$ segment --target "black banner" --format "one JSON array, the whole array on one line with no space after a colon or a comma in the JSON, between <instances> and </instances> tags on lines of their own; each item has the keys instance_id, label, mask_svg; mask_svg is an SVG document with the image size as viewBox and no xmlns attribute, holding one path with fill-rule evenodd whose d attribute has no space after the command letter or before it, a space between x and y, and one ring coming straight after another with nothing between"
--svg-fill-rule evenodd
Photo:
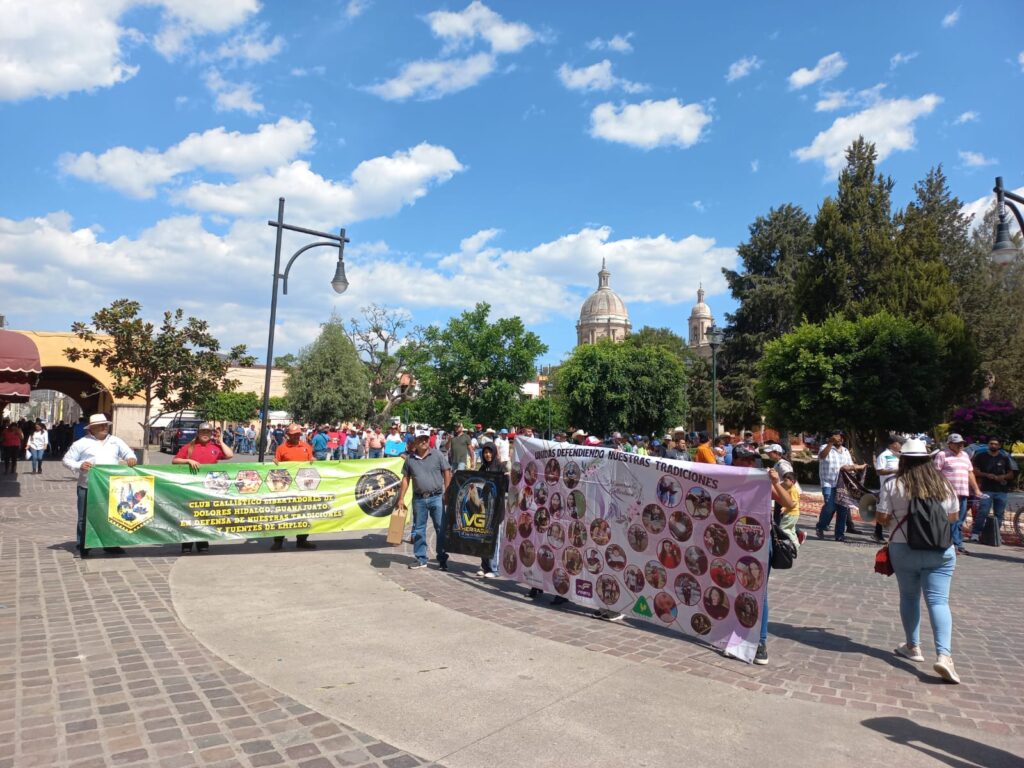
<instances>
[{"instance_id":1,"label":"black banner","mask_svg":"<svg viewBox=\"0 0 1024 768\"><path fill-rule=\"evenodd\" d=\"M499 530L504 516L507 476L502 473L461 470L454 473L447 490L445 505L446 537L447 552L487 558L493 556Z\"/></svg>"}]
</instances>

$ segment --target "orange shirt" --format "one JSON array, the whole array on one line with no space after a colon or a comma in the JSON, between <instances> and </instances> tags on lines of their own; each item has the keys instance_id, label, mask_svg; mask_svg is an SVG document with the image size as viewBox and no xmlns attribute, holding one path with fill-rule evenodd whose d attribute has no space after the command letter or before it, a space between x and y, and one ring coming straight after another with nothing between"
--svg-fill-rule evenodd
<instances>
[{"instance_id":1,"label":"orange shirt","mask_svg":"<svg viewBox=\"0 0 1024 768\"><path fill-rule=\"evenodd\" d=\"M695 462L702 463L717 464L716 458L712 449L707 442L698 446L695 457Z\"/></svg>"},{"instance_id":2,"label":"orange shirt","mask_svg":"<svg viewBox=\"0 0 1024 768\"><path fill-rule=\"evenodd\" d=\"M278 446L275 452L275 462L307 462L313 460L312 450L309 444L301 441L293 447L286 442Z\"/></svg>"}]
</instances>

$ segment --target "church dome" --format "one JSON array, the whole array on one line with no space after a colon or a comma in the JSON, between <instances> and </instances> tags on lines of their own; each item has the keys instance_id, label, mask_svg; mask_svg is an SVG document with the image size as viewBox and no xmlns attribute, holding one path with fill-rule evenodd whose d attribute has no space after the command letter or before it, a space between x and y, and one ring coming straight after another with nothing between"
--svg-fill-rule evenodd
<instances>
[{"instance_id":1,"label":"church dome","mask_svg":"<svg viewBox=\"0 0 1024 768\"><path fill-rule=\"evenodd\" d=\"M607 337L616 340L621 340L630 332L631 326L626 306L621 298L609 285L610 272L606 268L605 262L602 260L602 268L598 274L599 282L598 289L586 299L581 308L577 326L578 344L593 343L601 338Z\"/></svg>"},{"instance_id":2,"label":"church dome","mask_svg":"<svg viewBox=\"0 0 1024 768\"><path fill-rule=\"evenodd\" d=\"M698 301L692 308L690 316L692 318L705 318L710 319L713 317L710 309L704 301L705 293L701 285L699 288L697 293Z\"/></svg>"}]
</instances>

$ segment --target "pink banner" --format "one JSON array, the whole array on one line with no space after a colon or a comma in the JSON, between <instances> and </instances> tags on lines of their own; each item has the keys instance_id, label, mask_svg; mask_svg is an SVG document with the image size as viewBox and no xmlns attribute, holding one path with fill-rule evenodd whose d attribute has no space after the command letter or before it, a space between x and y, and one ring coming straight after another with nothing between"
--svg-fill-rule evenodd
<instances>
[{"instance_id":1,"label":"pink banner","mask_svg":"<svg viewBox=\"0 0 1024 768\"><path fill-rule=\"evenodd\" d=\"M611 450L516 438L506 518L500 542L501 574L584 606L612 610L699 637L735 658L751 662L757 647L766 582L771 520L771 497L766 471L668 460Z\"/></svg>"}]
</instances>

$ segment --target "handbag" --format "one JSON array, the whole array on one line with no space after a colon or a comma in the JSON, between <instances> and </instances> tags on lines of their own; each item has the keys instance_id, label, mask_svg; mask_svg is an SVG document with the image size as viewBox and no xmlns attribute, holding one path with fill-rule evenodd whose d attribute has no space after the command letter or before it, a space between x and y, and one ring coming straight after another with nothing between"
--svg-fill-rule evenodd
<instances>
[{"instance_id":1,"label":"handbag","mask_svg":"<svg viewBox=\"0 0 1024 768\"><path fill-rule=\"evenodd\" d=\"M891 560L889 550L889 541L876 552L874 564L874 572L886 576L890 576L894 574L894 569ZM894 535L906 520L910 513L899 522L893 532Z\"/></svg>"},{"instance_id":2,"label":"handbag","mask_svg":"<svg viewBox=\"0 0 1024 768\"><path fill-rule=\"evenodd\" d=\"M406 525L408 520L408 510L405 508L397 508L392 511L390 518L388 532L386 540L388 544L396 546L402 544Z\"/></svg>"},{"instance_id":3,"label":"handbag","mask_svg":"<svg viewBox=\"0 0 1024 768\"><path fill-rule=\"evenodd\" d=\"M27 460L31 460L32 458L32 453L31 449L27 448L26 447L25 454L25 459Z\"/></svg>"},{"instance_id":4,"label":"handbag","mask_svg":"<svg viewBox=\"0 0 1024 768\"><path fill-rule=\"evenodd\" d=\"M772 540L772 548L770 562L772 568L781 570L786 569L791 569L797 556L798 550L796 545L792 541L782 530L778 524L773 523L771 532Z\"/></svg>"}]
</instances>

